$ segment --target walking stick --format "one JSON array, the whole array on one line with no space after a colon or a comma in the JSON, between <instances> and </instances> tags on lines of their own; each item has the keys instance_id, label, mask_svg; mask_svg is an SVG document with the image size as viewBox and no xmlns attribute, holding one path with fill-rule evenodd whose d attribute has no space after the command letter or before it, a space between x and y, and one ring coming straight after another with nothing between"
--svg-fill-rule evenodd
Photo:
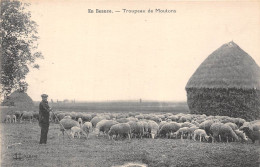
<instances>
[{"instance_id":1,"label":"walking stick","mask_svg":"<svg viewBox=\"0 0 260 167\"><path fill-rule=\"evenodd\" d=\"M63 125L61 124L58 118L55 113L54 113L52 109L50 111L54 114L59 123L67 135L68 135L69 139L71 139L69 134L67 132Z\"/></svg>"}]
</instances>

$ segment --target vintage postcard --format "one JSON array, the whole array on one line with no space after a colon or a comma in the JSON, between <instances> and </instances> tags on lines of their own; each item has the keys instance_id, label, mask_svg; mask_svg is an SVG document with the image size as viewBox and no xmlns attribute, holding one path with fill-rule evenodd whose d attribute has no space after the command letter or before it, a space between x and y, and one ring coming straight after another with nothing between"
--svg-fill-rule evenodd
<instances>
[{"instance_id":1,"label":"vintage postcard","mask_svg":"<svg viewBox=\"0 0 260 167\"><path fill-rule=\"evenodd\" d=\"M1 166L36 166L115 167L170 167L207 166L234 167L239 166L260 166L260 160L260 120L260 1L169 1L165 0L153 1L136 1L52 0L1 0L1 133Z\"/></svg>"}]
</instances>

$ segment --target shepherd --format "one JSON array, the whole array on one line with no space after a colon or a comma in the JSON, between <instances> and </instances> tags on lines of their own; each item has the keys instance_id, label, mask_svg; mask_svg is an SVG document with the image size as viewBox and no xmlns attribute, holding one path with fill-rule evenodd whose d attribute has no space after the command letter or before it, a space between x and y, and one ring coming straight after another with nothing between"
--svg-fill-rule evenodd
<instances>
[{"instance_id":1,"label":"shepherd","mask_svg":"<svg viewBox=\"0 0 260 167\"><path fill-rule=\"evenodd\" d=\"M42 99L42 100L39 105L39 125L41 128L41 132L40 143L38 144L46 144L47 142L47 137L49 126L49 116L51 109L48 104L47 97L48 99L48 95L47 94L43 94L41 95Z\"/></svg>"}]
</instances>

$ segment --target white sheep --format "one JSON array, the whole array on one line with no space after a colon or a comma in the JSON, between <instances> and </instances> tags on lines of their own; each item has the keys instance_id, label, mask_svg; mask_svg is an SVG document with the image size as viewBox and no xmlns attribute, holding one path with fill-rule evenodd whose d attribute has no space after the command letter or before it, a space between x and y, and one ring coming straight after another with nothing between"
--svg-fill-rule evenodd
<instances>
[{"instance_id":1,"label":"white sheep","mask_svg":"<svg viewBox=\"0 0 260 167\"><path fill-rule=\"evenodd\" d=\"M85 122L82 126L82 130L86 133L87 137L87 139L89 134L92 130L92 123L90 122Z\"/></svg>"},{"instance_id":2,"label":"white sheep","mask_svg":"<svg viewBox=\"0 0 260 167\"><path fill-rule=\"evenodd\" d=\"M85 135L87 139L88 137L88 136L85 132L84 130L77 126L75 126L71 128L71 133L70 133L73 138L74 138L74 137L76 133L79 139L81 135L80 136L81 133Z\"/></svg>"},{"instance_id":3,"label":"white sheep","mask_svg":"<svg viewBox=\"0 0 260 167\"><path fill-rule=\"evenodd\" d=\"M242 139L242 143L244 141L248 141L248 138L244 132L237 129L238 130L234 130L234 131L238 137L240 137Z\"/></svg>"},{"instance_id":4,"label":"white sheep","mask_svg":"<svg viewBox=\"0 0 260 167\"><path fill-rule=\"evenodd\" d=\"M187 136L188 132L188 129L190 128L186 127L183 127L181 128L177 131L173 133L173 135L177 138L178 135L181 135L181 139L183 139L183 137L186 133ZM172 136L172 132L171 135Z\"/></svg>"},{"instance_id":5,"label":"white sheep","mask_svg":"<svg viewBox=\"0 0 260 167\"><path fill-rule=\"evenodd\" d=\"M16 123L17 122L16 117L16 115L11 115L10 118L11 118L11 122Z\"/></svg>"},{"instance_id":6,"label":"white sheep","mask_svg":"<svg viewBox=\"0 0 260 167\"><path fill-rule=\"evenodd\" d=\"M129 140L130 140L130 136L131 130L130 125L127 123L120 123L113 125L110 129L108 133L110 139L111 136L113 140L113 136L116 135L117 137L120 136L128 135Z\"/></svg>"},{"instance_id":7,"label":"white sheep","mask_svg":"<svg viewBox=\"0 0 260 167\"><path fill-rule=\"evenodd\" d=\"M6 115L5 118L4 122L7 123L11 123L11 116L10 115Z\"/></svg>"},{"instance_id":8,"label":"white sheep","mask_svg":"<svg viewBox=\"0 0 260 167\"><path fill-rule=\"evenodd\" d=\"M65 130L69 130L73 127L75 126L80 127L79 123L76 121L68 118L66 119L63 118L60 122L61 126L60 124L60 130L62 133L64 137L64 132Z\"/></svg>"},{"instance_id":9,"label":"white sheep","mask_svg":"<svg viewBox=\"0 0 260 167\"><path fill-rule=\"evenodd\" d=\"M236 134L229 125L226 125L222 123L213 123L210 128L211 133L212 131L213 137L212 142L214 142L214 140L218 137L221 142L222 137L223 138L227 138L226 139L228 143L230 137L236 141L238 141L238 136Z\"/></svg>"},{"instance_id":10,"label":"white sheep","mask_svg":"<svg viewBox=\"0 0 260 167\"><path fill-rule=\"evenodd\" d=\"M155 121L149 120L148 123L148 130L150 133L153 140L156 136L159 130L159 126L158 125Z\"/></svg>"},{"instance_id":11,"label":"white sheep","mask_svg":"<svg viewBox=\"0 0 260 167\"><path fill-rule=\"evenodd\" d=\"M78 122L80 125L81 128L83 123L82 118L78 118Z\"/></svg>"},{"instance_id":12,"label":"white sheep","mask_svg":"<svg viewBox=\"0 0 260 167\"><path fill-rule=\"evenodd\" d=\"M205 130L203 129L196 129L194 132L194 139L193 137L194 141L196 141L196 137L199 136L200 140L201 143L203 137L204 138L205 138L207 142L210 136L207 135Z\"/></svg>"}]
</instances>

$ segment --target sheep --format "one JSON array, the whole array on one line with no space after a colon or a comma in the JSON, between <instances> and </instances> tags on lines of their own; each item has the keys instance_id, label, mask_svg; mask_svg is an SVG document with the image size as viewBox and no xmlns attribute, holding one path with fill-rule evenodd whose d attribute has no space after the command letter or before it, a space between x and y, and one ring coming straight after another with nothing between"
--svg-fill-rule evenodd
<instances>
[{"instance_id":1,"label":"sheep","mask_svg":"<svg viewBox=\"0 0 260 167\"><path fill-rule=\"evenodd\" d=\"M210 130L212 133L212 138L213 136L212 140L212 144L217 137L218 137L220 142L221 140L220 131L221 125L224 123L214 123L210 126Z\"/></svg>"},{"instance_id":2,"label":"sheep","mask_svg":"<svg viewBox=\"0 0 260 167\"><path fill-rule=\"evenodd\" d=\"M89 134L92 130L92 123L90 122L85 122L82 126L82 130L86 133L87 137L88 140L88 136Z\"/></svg>"},{"instance_id":3,"label":"sheep","mask_svg":"<svg viewBox=\"0 0 260 167\"><path fill-rule=\"evenodd\" d=\"M22 120L25 119L29 119L30 123L32 123L33 115L33 113L31 112L24 111L21 117L20 118L20 122L24 121Z\"/></svg>"},{"instance_id":4,"label":"sheep","mask_svg":"<svg viewBox=\"0 0 260 167\"><path fill-rule=\"evenodd\" d=\"M206 131L207 135L210 135L210 129L211 125L215 122L212 120L207 120L203 122L199 125L200 130L201 129L204 129Z\"/></svg>"},{"instance_id":5,"label":"sheep","mask_svg":"<svg viewBox=\"0 0 260 167\"><path fill-rule=\"evenodd\" d=\"M175 132L179 130L181 128L181 124L180 124L176 122L169 122L165 124L164 124L159 131L159 135L163 137L171 136L170 135L170 134Z\"/></svg>"},{"instance_id":6,"label":"sheep","mask_svg":"<svg viewBox=\"0 0 260 167\"><path fill-rule=\"evenodd\" d=\"M60 130L62 133L64 137L64 132L65 130L69 130L73 127L75 126L80 127L79 123L76 121L69 118L64 118L66 119L63 118L60 122L61 126L60 124Z\"/></svg>"},{"instance_id":7,"label":"sheep","mask_svg":"<svg viewBox=\"0 0 260 167\"><path fill-rule=\"evenodd\" d=\"M176 122L178 121L178 116L174 115L172 115L167 118L169 119Z\"/></svg>"},{"instance_id":8,"label":"sheep","mask_svg":"<svg viewBox=\"0 0 260 167\"><path fill-rule=\"evenodd\" d=\"M21 115L22 115L21 111L15 111L14 114L18 120L19 118L20 120Z\"/></svg>"},{"instance_id":9,"label":"sheep","mask_svg":"<svg viewBox=\"0 0 260 167\"><path fill-rule=\"evenodd\" d=\"M189 122L185 122L181 124L181 127L190 127L195 126L191 123Z\"/></svg>"},{"instance_id":10,"label":"sheep","mask_svg":"<svg viewBox=\"0 0 260 167\"><path fill-rule=\"evenodd\" d=\"M148 123L145 121L140 121L138 122L142 123L144 130L144 134L142 135L148 137L149 133L148 130Z\"/></svg>"},{"instance_id":11,"label":"sheep","mask_svg":"<svg viewBox=\"0 0 260 167\"><path fill-rule=\"evenodd\" d=\"M97 123L95 130L95 133L97 137L98 135L100 132L100 131L104 133L105 134L107 134L111 127L112 126L116 124L118 124L118 122L113 120L101 120L101 121Z\"/></svg>"},{"instance_id":12,"label":"sheep","mask_svg":"<svg viewBox=\"0 0 260 167\"><path fill-rule=\"evenodd\" d=\"M181 135L181 139L183 139L183 137L185 134L188 134L188 130L189 128L188 127L183 127L181 128L177 131L173 133L173 135L177 138L178 135ZM172 133L171 134L172 134Z\"/></svg>"},{"instance_id":13,"label":"sheep","mask_svg":"<svg viewBox=\"0 0 260 167\"><path fill-rule=\"evenodd\" d=\"M142 122L139 122L131 121L127 123L130 125L131 129L131 137L136 136L134 137L139 136L141 139L144 133L144 127Z\"/></svg>"},{"instance_id":14,"label":"sheep","mask_svg":"<svg viewBox=\"0 0 260 167\"><path fill-rule=\"evenodd\" d=\"M196 141L196 137L199 136L200 140L201 143L203 137L204 138L205 138L207 142L210 136L207 135L205 130L201 129L196 129L194 132L194 138L193 136L194 141Z\"/></svg>"},{"instance_id":15,"label":"sheep","mask_svg":"<svg viewBox=\"0 0 260 167\"><path fill-rule=\"evenodd\" d=\"M154 139L157 134L159 130L159 128L158 124L154 121L150 120L149 122L148 120L148 131L151 135L152 139Z\"/></svg>"},{"instance_id":16,"label":"sheep","mask_svg":"<svg viewBox=\"0 0 260 167\"><path fill-rule=\"evenodd\" d=\"M100 122L100 121L105 119L105 117L101 116L94 116L96 117L92 118L90 122L91 122L93 127L96 127L97 123Z\"/></svg>"},{"instance_id":17,"label":"sheep","mask_svg":"<svg viewBox=\"0 0 260 167\"><path fill-rule=\"evenodd\" d=\"M135 118L140 119L138 120L143 119L144 119L144 117L141 113L140 115L136 115Z\"/></svg>"},{"instance_id":18,"label":"sheep","mask_svg":"<svg viewBox=\"0 0 260 167\"><path fill-rule=\"evenodd\" d=\"M115 120L118 122L121 123L126 123L130 121L128 118L120 118Z\"/></svg>"},{"instance_id":19,"label":"sheep","mask_svg":"<svg viewBox=\"0 0 260 167\"><path fill-rule=\"evenodd\" d=\"M187 132L188 130L188 135L191 139L194 134L194 132L197 128L198 129L200 128L196 126L191 126L193 127L188 128Z\"/></svg>"},{"instance_id":20,"label":"sheep","mask_svg":"<svg viewBox=\"0 0 260 167\"><path fill-rule=\"evenodd\" d=\"M80 125L81 127L83 123L82 118L78 118L78 122Z\"/></svg>"},{"instance_id":21,"label":"sheep","mask_svg":"<svg viewBox=\"0 0 260 167\"><path fill-rule=\"evenodd\" d=\"M116 124L112 126L111 127L108 133L110 139L111 136L113 141L113 137L115 134L118 138L118 136L128 135L129 141L130 139L131 129L129 124L127 123L120 123Z\"/></svg>"},{"instance_id":22,"label":"sheep","mask_svg":"<svg viewBox=\"0 0 260 167\"><path fill-rule=\"evenodd\" d=\"M237 129L238 130L234 130L234 131L239 138L241 138L242 142L247 141L248 141L248 137L246 136L244 132Z\"/></svg>"},{"instance_id":23,"label":"sheep","mask_svg":"<svg viewBox=\"0 0 260 167\"><path fill-rule=\"evenodd\" d=\"M219 138L221 142L221 137L226 139L227 143L229 140L229 138L234 139L236 140L234 141L238 141L238 137L234 131L233 131L231 127L225 124L221 123L213 123L210 128L210 129L213 134L213 138L212 142L214 142L214 140L216 137L220 137Z\"/></svg>"},{"instance_id":24,"label":"sheep","mask_svg":"<svg viewBox=\"0 0 260 167\"><path fill-rule=\"evenodd\" d=\"M69 115L66 115L66 117L65 115L63 119L71 119L73 118Z\"/></svg>"},{"instance_id":25,"label":"sheep","mask_svg":"<svg viewBox=\"0 0 260 167\"><path fill-rule=\"evenodd\" d=\"M234 130L237 130L238 128L238 127L235 123L229 122L224 124L227 125L231 127L233 131Z\"/></svg>"},{"instance_id":26,"label":"sheep","mask_svg":"<svg viewBox=\"0 0 260 167\"><path fill-rule=\"evenodd\" d=\"M6 115L5 118L4 122L7 123L11 123L11 116L10 115Z\"/></svg>"},{"instance_id":27,"label":"sheep","mask_svg":"<svg viewBox=\"0 0 260 167\"><path fill-rule=\"evenodd\" d=\"M73 139L76 133L79 139L80 137L80 133L84 134L88 139L88 135L82 130L84 129L81 129L81 128L77 126L73 126L71 129L71 133L70 133Z\"/></svg>"},{"instance_id":28,"label":"sheep","mask_svg":"<svg viewBox=\"0 0 260 167\"><path fill-rule=\"evenodd\" d=\"M17 122L16 115L10 115L11 121L12 123L16 123Z\"/></svg>"},{"instance_id":29,"label":"sheep","mask_svg":"<svg viewBox=\"0 0 260 167\"><path fill-rule=\"evenodd\" d=\"M59 113L55 116L57 116L56 120L58 118L57 122L58 121L62 120L65 116L65 113Z\"/></svg>"},{"instance_id":30,"label":"sheep","mask_svg":"<svg viewBox=\"0 0 260 167\"><path fill-rule=\"evenodd\" d=\"M166 121L162 121L161 123L160 121L159 127L159 131L163 125L167 123Z\"/></svg>"},{"instance_id":31,"label":"sheep","mask_svg":"<svg viewBox=\"0 0 260 167\"><path fill-rule=\"evenodd\" d=\"M92 118L93 117L89 114L85 114L85 112L82 117L82 120L85 122L90 122Z\"/></svg>"},{"instance_id":32,"label":"sheep","mask_svg":"<svg viewBox=\"0 0 260 167\"><path fill-rule=\"evenodd\" d=\"M249 139L251 139L254 144L257 139L260 144L260 130L257 130L255 127L255 129L248 127L243 127L241 130L247 135Z\"/></svg>"}]
</instances>

